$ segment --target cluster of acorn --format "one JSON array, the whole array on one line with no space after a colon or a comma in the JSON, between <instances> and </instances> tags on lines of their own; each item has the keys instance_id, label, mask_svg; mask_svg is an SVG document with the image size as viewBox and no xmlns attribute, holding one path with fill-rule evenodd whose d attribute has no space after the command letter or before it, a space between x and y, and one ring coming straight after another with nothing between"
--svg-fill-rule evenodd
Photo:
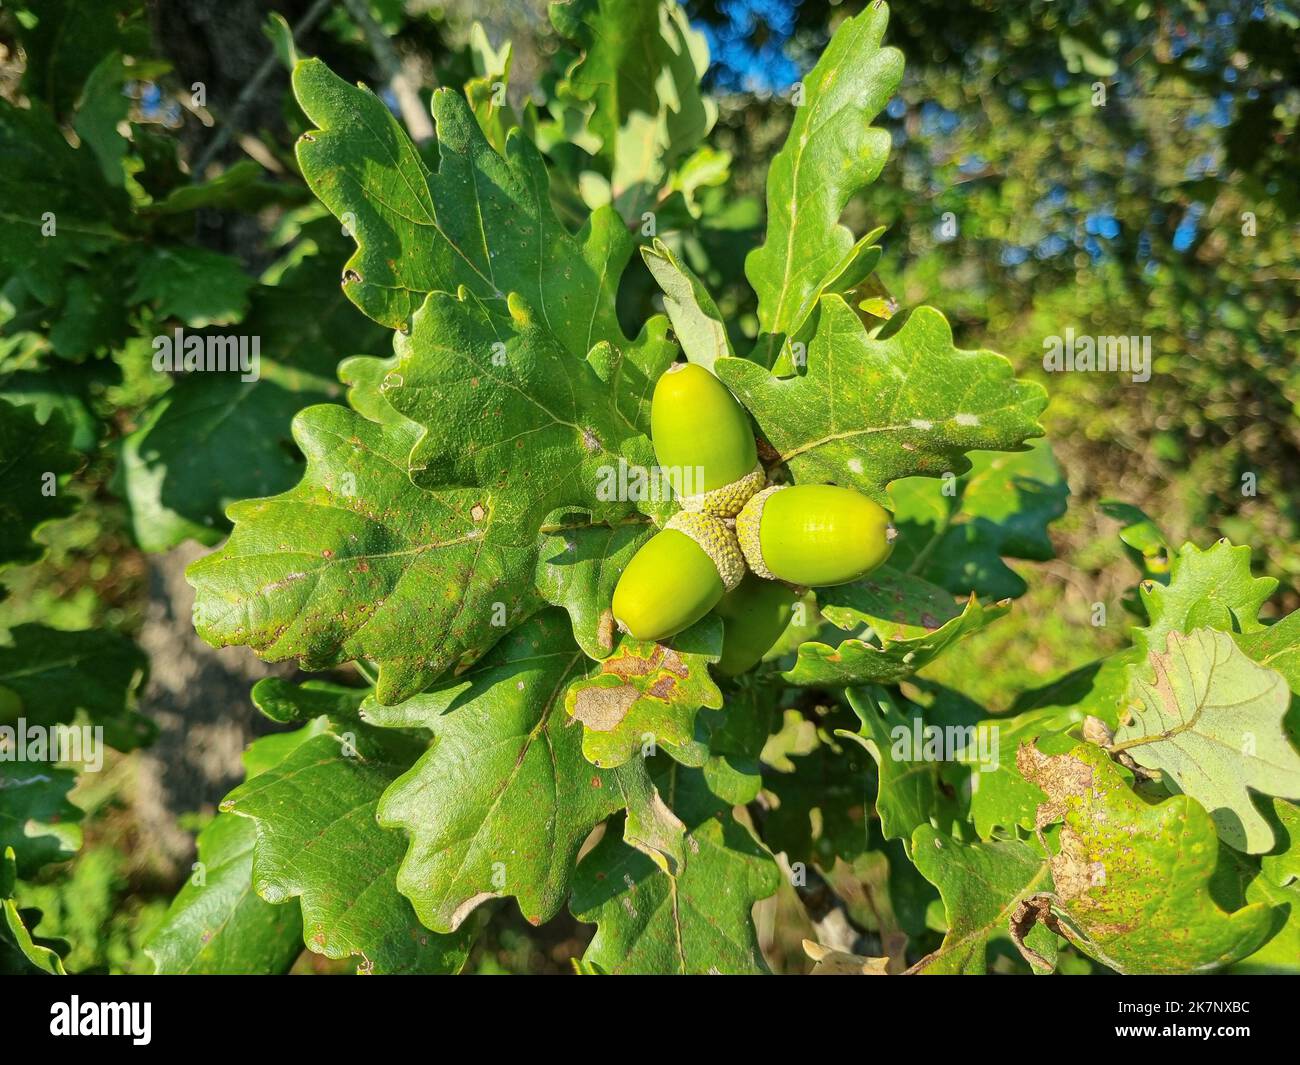
<instances>
[{"instance_id":1,"label":"cluster of acorn","mask_svg":"<svg viewBox=\"0 0 1300 1065\"><path fill-rule=\"evenodd\" d=\"M699 492L677 498L682 508L627 564L614 591L612 610L619 627L641 641L660 641L680 632L715 609L724 621L724 646L718 670L732 676L753 666L781 635L791 616L796 587L830 586L856 580L884 562L891 550L894 532L889 513L867 497L851 489L829 485L768 486L747 415L726 387L710 372L697 364L677 363L657 381L651 405L651 430L657 462L668 470L702 469Z\"/></svg>"}]
</instances>

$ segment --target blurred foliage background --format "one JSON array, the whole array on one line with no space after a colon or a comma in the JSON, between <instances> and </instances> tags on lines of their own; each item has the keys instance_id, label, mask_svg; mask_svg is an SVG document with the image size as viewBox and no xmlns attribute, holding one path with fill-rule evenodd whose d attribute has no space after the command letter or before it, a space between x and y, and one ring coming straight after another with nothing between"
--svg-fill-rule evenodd
<instances>
[{"instance_id":1,"label":"blurred foliage background","mask_svg":"<svg viewBox=\"0 0 1300 1065\"><path fill-rule=\"evenodd\" d=\"M1028 572L1030 592L1020 605L1030 624L990 627L931 672L995 709L1008 706L1007 692L1115 646L1104 627L1089 626L1092 603L1117 604L1125 578L1112 523L1095 504L1111 497L1137 503L1160 520L1174 543L1227 538L1252 545L1294 609L1300 566L1300 363L1296 359L1300 303L1300 190L1296 128L1300 107L1300 15L1289 4L1107 2L947 3L924 0L891 7L890 41L907 57L903 87L886 112L894 147L882 177L852 208L855 231L886 225L881 273L902 307L932 302L949 316L959 343L1006 353L1021 374L1042 381L1052 399L1044 424L1074 496L1065 519L1052 529L1059 559ZM713 47L712 85L723 95L718 145L733 152L733 190L762 197L765 158L778 146L790 116L789 91L849 4L714 0L692 6ZM1151 337L1152 378L1143 384L1117 373L1046 373L1044 338L1076 335ZM748 304L738 290L731 305L742 324Z\"/></svg>"},{"instance_id":2,"label":"blurred foliage background","mask_svg":"<svg viewBox=\"0 0 1300 1065\"><path fill-rule=\"evenodd\" d=\"M1011 619L966 641L930 674L996 711L1023 691L1118 646L1130 570L1100 500L1122 498L1156 516L1174 543L1227 537L1253 546L1265 570L1284 581L1278 607L1295 610L1300 572L1300 364L1295 357L1300 271L1300 183L1295 123L1300 112L1300 16L1289 2L1106 0L898 0L887 39L906 54L904 85L881 120L894 139L888 167L846 219L858 233L883 224L885 297L903 308L931 302L948 313L960 344L996 349L1049 390L1048 432L1073 494L1066 516L1053 527L1056 560L1017 566L1030 586ZM543 0L275 0L195 0L152 3L103 0L98 35L131 59L110 124L129 124L127 229L229 260L234 303L289 275L319 252L334 276L341 244L297 175L291 145L305 126L263 26L269 9L297 28L300 53L320 55L340 74L378 87L396 111L395 74L424 93L474 77L471 24L479 19L492 46L513 40L510 103L542 113L569 56L551 29ZM72 487L82 505L72 519L44 529L45 560L1 574L0 630L35 619L64 630L103 627L135 639L148 612L153 561L139 550L153 517L121 473L168 395L136 341L176 314L168 293L143 286L124 309L103 301L104 272L58 301L11 276L0 290L0 397L67 418L86 464ZM685 7L712 50L706 81L720 108L711 143L731 159L695 189L688 219L667 239L712 288L742 349L757 327L741 264L761 230L765 168L788 128L799 78L857 0L690 0ZM133 753L77 791L87 846L23 887L22 904L45 912L40 934L68 939L70 970L149 971L139 948L188 868L156 849ZM39 96L60 125L95 141L77 106L104 50L57 47L64 0L0 5L0 95L17 105ZM539 932L499 915L473 963L481 972L563 971L590 930L561 919ZM1144 384L1117 373L1045 373L1044 338L1075 335L1150 336L1155 366ZM637 323L660 306L653 280L636 264L620 295L620 313ZM198 204L158 208L197 172L237 187ZM242 495L268 494L293 484L299 459L287 432L284 414L283 462ZM207 528L173 500L174 541L220 539L220 517ZM212 814L211 798L198 792L168 814L191 830ZM0 163L18 175L34 163L3 142ZM339 393L327 371L306 389L313 401ZM1095 603L1107 604L1113 622L1093 624ZM353 335L349 353L367 351L374 337ZM305 954L300 969L319 972L329 964ZM205 85L203 105L192 104L193 83Z\"/></svg>"}]
</instances>

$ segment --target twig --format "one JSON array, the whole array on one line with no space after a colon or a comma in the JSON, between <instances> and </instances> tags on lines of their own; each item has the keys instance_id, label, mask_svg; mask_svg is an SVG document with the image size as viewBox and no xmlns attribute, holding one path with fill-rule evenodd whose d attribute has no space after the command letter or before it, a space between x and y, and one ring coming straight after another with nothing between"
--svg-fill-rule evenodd
<instances>
[{"instance_id":1,"label":"twig","mask_svg":"<svg viewBox=\"0 0 1300 1065\"><path fill-rule=\"evenodd\" d=\"M343 0L345 6L363 31L372 52L397 101L408 132L418 144L432 140L435 131L431 119L420 98L417 85L403 65L392 43L370 13L364 0Z\"/></svg>"},{"instance_id":2,"label":"twig","mask_svg":"<svg viewBox=\"0 0 1300 1065\"><path fill-rule=\"evenodd\" d=\"M278 65L279 60L274 48L241 90L229 115L192 167L192 181L200 181L205 170L213 160L226 146L240 125L243 116L260 92L264 84ZM317 0L293 28L292 33L294 40L314 26L332 5L333 0Z\"/></svg>"}]
</instances>

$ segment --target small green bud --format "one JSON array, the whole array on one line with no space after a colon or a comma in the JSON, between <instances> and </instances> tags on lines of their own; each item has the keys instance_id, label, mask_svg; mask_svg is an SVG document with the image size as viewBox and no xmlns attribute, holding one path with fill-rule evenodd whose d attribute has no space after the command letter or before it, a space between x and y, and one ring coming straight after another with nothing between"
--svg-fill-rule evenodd
<instances>
[{"instance_id":1,"label":"small green bud","mask_svg":"<svg viewBox=\"0 0 1300 1065\"><path fill-rule=\"evenodd\" d=\"M669 472L683 509L733 517L764 482L764 473L757 460L756 444L746 413L722 382L706 369L695 364L681 363L669 367L657 382L651 404L651 432L658 464Z\"/></svg>"},{"instance_id":2,"label":"small green bud","mask_svg":"<svg viewBox=\"0 0 1300 1065\"><path fill-rule=\"evenodd\" d=\"M888 512L860 492L831 485L772 486L752 497L736 520L736 529L746 560L757 575L812 587L837 585L855 580L881 565L890 555L895 534Z\"/></svg>"},{"instance_id":3,"label":"small green bud","mask_svg":"<svg viewBox=\"0 0 1300 1065\"><path fill-rule=\"evenodd\" d=\"M744 560L733 532L718 517L683 511L672 517L662 530L641 547L624 570L614 591L612 611L620 627L638 640L655 641L666 639L689 627L710 611L727 591L737 586L745 572Z\"/></svg>"}]
</instances>

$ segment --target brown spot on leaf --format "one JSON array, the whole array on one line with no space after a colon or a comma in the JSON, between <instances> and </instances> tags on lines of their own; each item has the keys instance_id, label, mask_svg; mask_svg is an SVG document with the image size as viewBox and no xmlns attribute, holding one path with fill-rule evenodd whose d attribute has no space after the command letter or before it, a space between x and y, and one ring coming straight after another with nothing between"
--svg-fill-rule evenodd
<instances>
[{"instance_id":1,"label":"brown spot on leaf","mask_svg":"<svg viewBox=\"0 0 1300 1065\"><path fill-rule=\"evenodd\" d=\"M1051 910L1051 902L1047 895L1036 895L1022 901L1010 918L1009 927L1010 936L1023 957L1035 968L1050 972L1055 968L1054 964L1037 952L1026 945L1025 939L1037 923L1042 923L1053 932L1064 937L1064 932L1058 920Z\"/></svg>"},{"instance_id":2,"label":"brown spot on leaf","mask_svg":"<svg viewBox=\"0 0 1300 1065\"><path fill-rule=\"evenodd\" d=\"M1066 810L1066 798L1084 796L1093 783L1093 769L1085 763L1069 755L1047 756L1030 743L1022 743L1016 752L1016 767L1026 779L1035 784L1047 794L1049 802L1039 805L1035 824L1040 829L1063 818Z\"/></svg>"},{"instance_id":3,"label":"brown spot on leaf","mask_svg":"<svg viewBox=\"0 0 1300 1065\"><path fill-rule=\"evenodd\" d=\"M597 641L600 647L606 651L612 650L614 643L615 619L611 609L606 609L600 616L597 627Z\"/></svg>"},{"instance_id":4,"label":"brown spot on leaf","mask_svg":"<svg viewBox=\"0 0 1300 1065\"><path fill-rule=\"evenodd\" d=\"M680 654L672 649L664 648L662 656L661 668L681 678L686 678L689 674L689 668Z\"/></svg>"},{"instance_id":5,"label":"brown spot on leaf","mask_svg":"<svg viewBox=\"0 0 1300 1065\"><path fill-rule=\"evenodd\" d=\"M600 732L611 732L624 718L639 696L637 690L629 685L621 685L617 687L588 687L578 692L574 703L573 716L582 722L587 728Z\"/></svg>"},{"instance_id":6,"label":"brown spot on leaf","mask_svg":"<svg viewBox=\"0 0 1300 1065\"><path fill-rule=\"evenodd\" d=\"M1060 853L1050 858L1050 866L1058 897L1065 903L1085 895L1093 888L1106 883L1106 869L1103 862L1091 860L1087 846L1075 831L1067 826L1060 833ZM1099 927L1093 927L1093 933L1099 931Z\"/></svg>"},{"instance_id":7,"label":"brown spot on leaf","mask_svg":"<svg viewBox=\"0 0 1300 1065\"><path fill-rule=\"evenodd\" d=\"M1068 755L1047 756L1030 743L1022 743L1016 754L1017 768L1026 779L1040 787L1048 795L1048 800L1037 808L1035 824L1040 831L1049 824L1064 820L1069 808L1069 800L1085 797L1093 786L1094 774L1092 767L1075 757ZM1104 862L1093 860L1086 843L1072 826L1066 822L1062 827L1059 837L1059 852L1050 858L1050 866L1058 898L1065 902L1081 897L1098 885L1105 883L1106 871Z\"/></svg>"},{"instance_id":8,"label":"brown spot on leaf","mask_svg":"<svg viewBox=\"0 0 1300 1065\"><path fill-rule=\"evenodd\" d=\"M476 503L471 509L470 513L473 521L477 523L483 521L486 515L486 511L481 503Z\"/></svg>"},{"instance_id":9,"label":"brown spot on leaf","mask_svg":"<svg viewBox=\"0 0 1300 1065\"><path fill-rule=\"evenodd\" d=\"M656 644L648 656L642 656L632 653L617 656L602 663L602 672L626 678L645 675L659 668L661 662L668 668L665 658L666 649Z\"/></svg>"},{"instance_id":10,"label":"brown spot on leaf","mask_svg":"<svg viewBox=\"0 0 1300 1065\"><path fill-rule=\"evenodd\" d=\"M672 676L664 676L655 681L648 690L648 694L652 697L666 701L670 698L677 686L677 682Z\"/></svg>"},{"instance_id":11,"label":"brown spot on leaf","mask_svg":"<svg viewBox=\"0 0 1300 1065\"><path fill-rule=\"evenodd\" d=\"M1114 738L1113 733L1103 720L1091 715L1086 715L1082 727L1082 736L1086 741L1105 748L1111 747Z\"/></svg>"}]
</instances>

